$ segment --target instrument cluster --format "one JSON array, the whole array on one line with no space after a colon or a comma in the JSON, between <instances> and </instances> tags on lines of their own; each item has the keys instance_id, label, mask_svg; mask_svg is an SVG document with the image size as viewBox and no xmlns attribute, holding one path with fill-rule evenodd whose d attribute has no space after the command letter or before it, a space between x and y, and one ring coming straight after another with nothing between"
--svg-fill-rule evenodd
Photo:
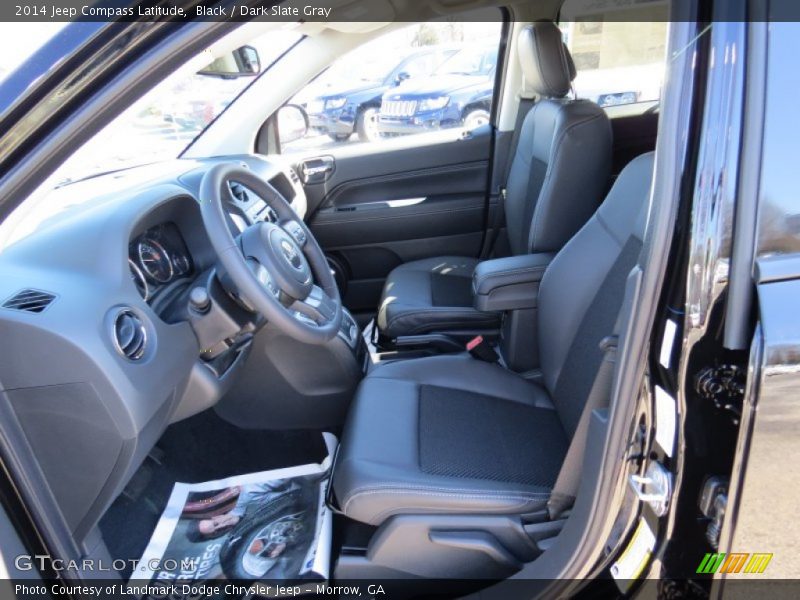
<instances>
[{"instance_id":1,"label":"instrument cluster","mask_svg":"<svg viewBox=\"0 0 800 600\"><path fill-rule=\"evenodd\" d=\"M132 279L143 298L148 302L161 289L176 281L189 277L193 271L193 264L185 243L175 223L164 223L149 229L134 239L129 246L129 265Z\"/></svg>"}]
</instances>

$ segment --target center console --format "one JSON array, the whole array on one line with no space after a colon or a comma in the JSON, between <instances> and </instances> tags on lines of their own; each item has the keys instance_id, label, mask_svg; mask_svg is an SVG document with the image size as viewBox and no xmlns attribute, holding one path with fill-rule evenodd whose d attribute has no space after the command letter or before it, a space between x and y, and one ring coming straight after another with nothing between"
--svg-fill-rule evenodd
<instances>
[{"instance_id":1,"label":"center console","mask_svg":"<svg viewBox=\"0 0 800 600\"><path fill-rule=\"evenodd\" d=\"M472 282L475 308L484 311L495 311L504 313L499 344L499 350L505 363L512 371L523 372L537 368L539 363L538 348L536 341L538 291L541 280L554 255L550 253L537 253L490 260L479 263L474 272Z\"/></svg>"},{"instance_id":2,"label":"center console","mask_svg":"<svg viewBox=\"0 0 800 600\"><path fill-rule=\"evenodd\" d=\"M482 261L475 268L472 278L473 307L484 312L502 313L500 329L495 328L480 330L421 334L398 337L389 341L377 332L373 321L371 338L375 347L375 357L378 362L384 362L409 359L447 353L462 353L467 350L477 355L476 345L486 349L484 360L492 360L498 351L502 363L511 370L522 373L535 370L540 366L537 343L537 312L539 285L549 265L555 257L555 253L536 253L527 255L507 257Z\"/></svg>"}]
</instances>

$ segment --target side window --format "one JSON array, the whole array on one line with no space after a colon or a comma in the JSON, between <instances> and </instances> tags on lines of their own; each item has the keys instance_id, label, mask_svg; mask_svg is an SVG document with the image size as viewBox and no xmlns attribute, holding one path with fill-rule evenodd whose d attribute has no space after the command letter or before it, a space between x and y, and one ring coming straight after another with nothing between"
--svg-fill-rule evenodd
<instances>
[{"instance_id":1,"label":"side window","mask_svg":"<svg viewBox=\"0 0 800 600\"><path fill-rule=\"evenodd\" d=\"M564 40L574 59L577 75L573 87L577 97L593 100L602 106L612 106L659 100L663 81L669 11L669 0L657 0L618 9L618 3L600 0L568 0L562 9L560 26L564 36Z\"/></svg>"},{"instance_id":2,"label":"side window","mask_svg":"<svg viewBox=\"0 0 800 600\"><path fill-rule=\"evenodd\" d=\"M496 22L450 22L418 23L384 35L339 58L324 72L295 96L289 103L302 107L308 116L309 130L303 138L282 142L282 153L304 152L358 144L378 144L394 138L474 128L489 121L494 91L495 73L502 26L499 16Z\"/></svg>"},{"instance_id":3,"label":"side window","mask_svg":"<svg viewBox=\"0 0 800 600\"><path fill-rule=\"evenodd\" d=\"M402 79L416 77L423 77L431 75L439 65L447 59L452 53L440 48L414 54L409 58L401 61L394 71L394 76L393 81L401 81Z\"/></svg>"}]
</instances>

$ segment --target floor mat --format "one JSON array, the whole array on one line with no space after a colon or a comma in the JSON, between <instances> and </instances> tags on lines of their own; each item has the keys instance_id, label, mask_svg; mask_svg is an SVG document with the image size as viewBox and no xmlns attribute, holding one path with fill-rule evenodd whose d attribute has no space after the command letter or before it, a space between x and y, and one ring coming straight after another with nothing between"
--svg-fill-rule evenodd
<instances>
[{"instance_id":1,"label":"floor mat","mask_svg":"<svg viewBox=\"0 0 800 600\"><path fill-rule=\"evenodd\" d=\"M100 521L100 529L112 559L124 559L130 566L141 556L166 506L175 482L197 483L239 475L305 464L319 463L326 457L327 449L319 432L307 431L276 432L241 429L219 418L210 410L170 426L157 444L156 450L143 464L124 493L118 497ZM131 576L132 566L122 576L126 578Z\"/></svg>"},{"instance_id":2,"label":"floor mat","mask_svg":"<svg viewBox=\"0 0 800 600\"><path fill-rule=\"evenodd\" d=\"M324 581L329 578L332 537L332 514L325 504L331 465L337 441L331 434L325 434L328 450L325 460L318 464L310 464L230 477L225 479L192 484L176 483L146 549L133 571L129 586L146 590L146 595L173 595L177 593L176 582L193 584L214 581L243 582Z\"/></svg>"}]
</instances>

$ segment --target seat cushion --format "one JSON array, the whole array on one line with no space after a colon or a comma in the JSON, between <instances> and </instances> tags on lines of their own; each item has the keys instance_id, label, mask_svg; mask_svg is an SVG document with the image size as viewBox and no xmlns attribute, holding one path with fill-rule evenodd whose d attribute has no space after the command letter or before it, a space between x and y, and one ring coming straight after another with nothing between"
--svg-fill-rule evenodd
<instances>
[{"instance_id":1,"label":"seat cushion","mask_svg":"<svg viewBox=\"0 0 800 600\"><path fill-rule=\"evenodd\" d=\"M430 258L403 264L394 269L387 278L382 295L377 321L378 327L383 334L391 338L408 335L458 330L491 329L499 327L500 314L482 312L473 308L471 280L478 259L451 256Z\"/></svg>"},{"instance_id":2,"label":"seat cushion","mask_svg":"<svg viewBox=\"0 0 800 600\"><path fill-rule=\"evenodd\" d=\"M568 447L568 439L544 389L499 366L475 360L467 355L448 355L391 363L378 367L362 382L350 411L336 465L333 486L340 507L349 518L376 525L395 514L466 513L497 514L525 514L544 510Z\"/></svg>"}]
</instances>

